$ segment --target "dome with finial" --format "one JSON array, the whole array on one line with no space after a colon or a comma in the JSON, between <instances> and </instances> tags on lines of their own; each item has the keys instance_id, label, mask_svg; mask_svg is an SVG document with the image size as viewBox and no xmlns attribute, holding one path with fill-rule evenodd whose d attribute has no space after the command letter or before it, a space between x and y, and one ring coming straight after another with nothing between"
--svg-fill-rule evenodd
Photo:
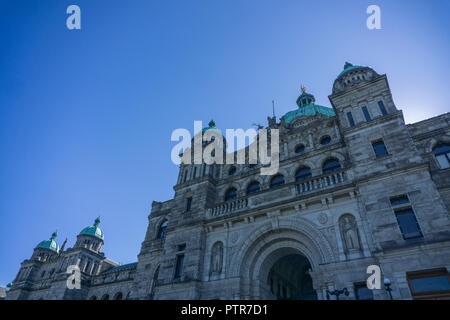
<instances>
[{"instance_id":1,"label":"dome with finial","mask_svg":"<svg viewBox=\"0 0 450 320\"><path fill-rule=\"evenodd\" d=\"M335 81L333 85L333 94L339 93L344 91L351 87L353 87L366 83L379 76L372 68L366 66L354 65L349 62L345 62L344 68L342 72L338 76Z\"/></svg>"},{"instance_id":2,"label":"dome with finial","mask_svg":"<svg viewBox=\"0 0 450 320\"><path fill-rule=\"evenodd\" d=\"M334 109L323 106L315 104L315 99L314 95L306 92L306 88L302 84L301 88L302 94L297 98L296 102L299 109L288 112L282 118L288 124L296 118L302 116L314 116L317 114L321 114L330 117L336 116L333 110Z\"/></svg>"},{"instance_id":3,"label":"dome with finial","mask_svg":"<svg viewBox=\"0 0 450 320\"><path fill-rule=\"evenodd\" d=\"M216 125L214 120L212 120L208 123L208 127L203 128L202 131L203 132L211 130L216 131L216 132L221 134L221 131L220 130L216 128Z\"/></svg>"},{"instance_id":4,"label":"dome with finial","mask_svg":"<svg viewBox=\"0 0 450 320\"><path fill-rule=\"evenodd\" d=\"M100 221L100 217L97 217L94 222L94 224L85 228L81 231L79 235L87 235L96 237L102 239L100 240L104 240L104 236L103 232L99 227Z\"/></svg>"},{"instance_id":5,"label":"dome with finial","mask_svg":"<svg viewBox=\"0 0 450 320\"><path fill-rule=\"evenodd\" d=\"M42 241L36 246L36 248L47 249L51 250L57 253L59 252L59 247L55 239L56 239L57 235L57 231L53 232L50 238L50 239Z\"/></svg>"}]
</instances>

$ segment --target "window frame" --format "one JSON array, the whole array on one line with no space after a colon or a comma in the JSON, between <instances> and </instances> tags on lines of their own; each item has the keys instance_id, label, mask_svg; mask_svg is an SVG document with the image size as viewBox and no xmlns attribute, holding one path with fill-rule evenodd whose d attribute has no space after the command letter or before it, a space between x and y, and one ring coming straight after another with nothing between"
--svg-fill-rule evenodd
<instances>
[{"instance_id":1,"label":"window frame","mask_svg":"<svg viewBox=\"0 0 450 320\"><path fill-rule=\"evenodd\" d=\"M255 180L254 180L248 184L246 189L246 193L247 195L251 195L257 193L261 191L261 186L260 182L259 182ZM258 190L253 190L255 191L249 192L249 190L250 186L255 185L257 184L258 186Z\"/></svg>"},{"instance_id":2,"label":"window frame","mask_svg":"<svg viewBox=\"0 0 450 320\"><path fill-rule=\"evenodd\" d=\"M224 202L233 201L237 199L237 189L235 187L231 187L227 189L224 196ZM229 197L229 193L231 192L234 191L234 197L230 198Z\"/></svg>"},{"instance_id":3,"label":"window frame","mask_svg":"<svg viewBox=\"0 0 450 320\"><path fill-rule=\"evenodd\" d=\"M444 152L437 154L436 153L435 149L439 147L441 145L449 145L449 143L445 142L439 142L432 148L432 152L435 160L439 169L442 170L444 170L450 168L450 151L448 152ZM446 160L449 165L446 167L442 167L441 164L438 159L438 156L442 156L446 158Z\"/></svg>"},{"instance_id":4,"label":"window frame","mask_svg":"<svg viewBox=\"0 0 450 320\"><path fill-rule=\"evenodd\" d=\"M434 291L416 292L414 291L414 287L411 280L413 279L422 278L432 277L433 276L446 275L449 282L450 282L450 275L444 267L440 269L431 270L427 270L412 272L407 272L406 277L410 291L411 295L414 299L427 298L438 297L443 295L446 296L450 296L450 290L438 290Z\"/></svg>"},{"instance_id":5,"label":"window frame","mask_svg":"<svg viewBox=\"0 0 450 320\"><path fill-rule=\"evenodd\" d=\"M388 113L385 105L383 100L378 100L377 103L382 115L382 116L386 116Z\"/></svg>"},{"instance_id":6,"label":"window frame","mask_svg":"<svg viewBox=\"0 0 450 320\"><path fill-rule=\"evenodd\" d=\"M366 122L368 122L372 120L371 116L367 107L368 106L362 106L361 109L366 120Z\"/></svg>"},{"instance_id":7,"label":"window frame","mask_svg":"<svg viewBox=\"0 0 450 320\"><path fill-rule=\"evenodd\" d=\"M372 149L376 159L381 159L386 157L390 155L389 151L386 145L386 144L383 139L379 139L371 142ZM382 155L379 156L377 153L374 145L381 142L384 147L386 154Z\"/></svg>"},{"instance_id":8,"label":"window frame","mask_svg":"<svg viewBox=\"0 0 450 320\"><path fill-rule=\"evenodd\" d=\"M393 208L394 214L397 221L397 224L403 239L404 240L406 241L418 239L423 239L424 237L423 232L413 208L411 205L407 206L403 206L400 205L395 207L397 208ZM405 237L405 234L402 229L398 216L398 214L401 214L408 210L410 210L417 226L418 228L418 235Z\"/></svg>"},{"instance_id":9,"label":"window frame","mask_svg":"<svg viewBox=\"0 0 450 320\"><path fill-rule=\"evenodd\" d=\"M348 121L350 127L354 127L356 125L351 111L347 111L349 112L346 112L347 117L347 121Z\"/></svg>"},{"instance_id":10,"label":"window frame","mask_svg":"<svg viewBox=\"0 0 450 320\"><path fill-rule=\"evenodd\" d=\"M283 174L276 174L275 176L271 178L270 183L270 188L273 188L282 186L286 184L285 178ZM279 177L281 177L283 182L281 183L273 184L273 180L274 180Z\"/></svg>"}]
</instances>

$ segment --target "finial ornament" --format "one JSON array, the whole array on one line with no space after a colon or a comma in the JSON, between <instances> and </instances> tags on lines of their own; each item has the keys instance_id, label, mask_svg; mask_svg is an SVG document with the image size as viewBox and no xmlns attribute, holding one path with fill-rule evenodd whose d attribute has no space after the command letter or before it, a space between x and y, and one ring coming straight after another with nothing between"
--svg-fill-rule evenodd
<instances>
[{"instance_id":1,"label":"finial ornament","mask_svg":"<svg viewBox=\"0 0 450 320\"><path fill-rule=\"evenodd\" d=\"M301 85L301 89L302 93L305 93L306 91L306 87L303 85Z\"/></svg>"},{"instance_id":2,"label":"finial ornament","mask_svg":"<svg viewBox=\"0 0 450 320\"><path fill-rule=\"evenodd\" d=\"M51 239L55 239L57 236L57 229L56 231L52 233L51 238Z\"/></svg>"},{"instance_id":3,"label":"finial ornament","mask_svg":"<svg viewBox=\"0 0 450 320\"><path fill-rule=\"evenodd\" d=\"M212 128L216 126L215 122L213 121L215 120L211 120L208 124L210 128L211 127Z\"/></svg>"},{"instance_id":4,"label":"finial ornament","mask_svg":"<svg viewBox=\"0 0 450 320\"><path fill-rule=\"evenodd\" d=\"M95 225L97 226L100 222L100 216L99 216L95 219L94 224Z\"/></svg>"}]
</instances>

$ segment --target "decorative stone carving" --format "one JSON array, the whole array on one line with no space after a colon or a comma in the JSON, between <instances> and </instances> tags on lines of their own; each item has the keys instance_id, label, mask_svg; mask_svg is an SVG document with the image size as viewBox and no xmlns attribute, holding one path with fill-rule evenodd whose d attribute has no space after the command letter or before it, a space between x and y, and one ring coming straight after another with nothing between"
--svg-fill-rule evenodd
<instances>
[{"instance_id":1,"label":"decorative stone carving","mask_svg":"<svg viewBox=\"0 0 450 320\"><path fill-rule=\"evenodd\" d=\"M212 249L211 256L211 266L210 271L211 269L211 274L219 274L222 272L223 258L223 246L222 242L218 242L216 243L215 243Z\"/></svg>"},{"instance_id":2,"label":"decorative stone carving","mask_svg":"<svg viewBox=\"0 0 450 320\"><path fill-rule=\"evenodd\" d=\"M360 250L360 244L357 225L355 219L352 215L348 214L341 217L339 223L342 237L346 251L353 251Z\"/></svg>"},{"instance_id":3,"label":"decorative stone carving","mask_svg":"<svg viewBox=\"0 0 450 320\"><path fill-rule=\"evenodd\" d=\"M319 214L318 219L319 223L324 224L326 224L328 220L328 216L324 213L323 212Z\"/></svg>"}]
</instances>

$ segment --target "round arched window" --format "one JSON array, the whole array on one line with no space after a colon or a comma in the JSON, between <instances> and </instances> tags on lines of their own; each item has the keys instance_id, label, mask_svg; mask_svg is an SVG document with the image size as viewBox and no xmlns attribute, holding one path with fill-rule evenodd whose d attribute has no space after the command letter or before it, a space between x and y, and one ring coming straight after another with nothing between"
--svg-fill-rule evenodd
<instances>
[{"instance_id":1,"label":"round arched window","mask_svg":"<svg viewBox=\"0 0 450 320\"><path fill-rule=\"evenodd\" d=\"M323 173L325 174L337 171L339 171L341 168L340 164L338 159L334 158L332 158L325 161L325 163L323 165Z\"/></svg>"},{"instance_id":2,"label":"round arched window","mask_svg":"<svg viewBox=\"0 0 450 320\"><path fill-rule=\"evenodd\" d=\"M247 190L247 194L249 195L260 191L260 186L259 182L255 181L253 182L252 182L248 185Z\"/></svg>"},{"instance_id":3,"label":"round arched window","mask_svg":"<svg viewBox=\"0 0 450 320\"><path fill-rule=\"evenodd\" d=\"M331 141L331 137L329 136L325 136L321 138L320 142L322 145L326 145L330 143Z\"/></svg>"},{"instance_id":4,"label":"round arched window","mask_svg":"<svg viewBox=\"0 0 450 320\"><path fill-rule=\"evenodd\" d=\"M280 186L278 185L283 185L285 183L284 178L284 176L280 174L279 174L275 176L274 176L271 181L270 184L271 187Z\"/></svg>"},{"instance_id":5,"label":"round arched window","mask_svg":"<svg viewBox=\"0 0 450 320\"><path fill-rule=\"evenodd\" d=\"M295 153L300 153L304 151L305 150L305 146L303 144L299 144L301 145L296 146L295 151Z\"/></svg>"},{"instance_id":6,"label":"round arched window","mask_svg":"<svg viewBox=\"0 0 450 320\"><path fill-rule=\"evenodd\" d=\"M235 188L231 188L226 192L225 197L225 201L228 201L235 200L237 196L237 190Z\"/></svg>"},{"instance_id":7,"label":"round arched window","mask_svg":"<svg viewBox=\"0 0 450 320\"><path fill-rule=\"evenodd\" d=\"M296 181L300 181L308 179L312 177L311 170L309 167L302 167L298 169L296 173Z\"/></svg>"}]
</instances>

